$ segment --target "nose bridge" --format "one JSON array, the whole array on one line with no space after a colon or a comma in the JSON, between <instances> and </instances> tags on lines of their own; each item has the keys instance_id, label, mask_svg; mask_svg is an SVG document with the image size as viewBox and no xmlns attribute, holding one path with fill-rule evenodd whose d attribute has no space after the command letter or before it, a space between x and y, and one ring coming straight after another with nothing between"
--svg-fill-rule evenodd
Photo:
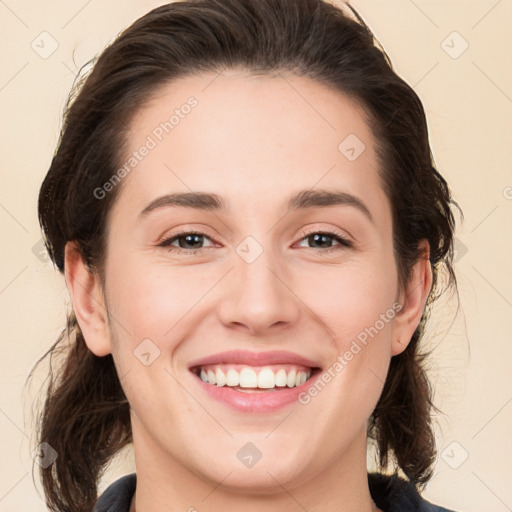
<instances>
[{"instance_id":1,"label":"nose bridge","mask_svg":"<svg viewBox=\"0 0 512 512\"><path fill-rule=\"evenodd\" d=\"M254 333L263 331L277 324L284 325L292 323L298 318L298 305L295 297L285 283L288 273L278 251L274 250L271 245L271 236L267 236L262 242L249 235L235 248L234 261L234 268L229 281L227 293L222 311L222 319L225 324L242 324Z\"/></svg>"}]
</instances>

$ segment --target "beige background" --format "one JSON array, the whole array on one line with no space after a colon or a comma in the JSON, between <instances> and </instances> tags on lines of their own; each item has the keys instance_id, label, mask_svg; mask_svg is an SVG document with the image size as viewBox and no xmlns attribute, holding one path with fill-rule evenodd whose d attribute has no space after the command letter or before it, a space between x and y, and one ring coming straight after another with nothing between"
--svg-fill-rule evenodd
<instances>
[{"instance_id":1,"label":"beige background","mask_svg":"<svg viewBox=\"0 0 512 512\"><path fill-rule=\"evenodd\" d=\"M465 222L458 228L457 265L462 311L456 318L454 302L446 301L438 308L439 321L430 330L433 352L431 376L436 389L436 403L445 413L438 417L439 456L435 476L424 495L431 501L459 511L499 512L512 510L511 428L512 424L512 271L512 85L511 44L512 0L387 0L353 0L353 4L371 26L389 54L398 73L413 86L426 106L435 161L450 185L465 214ZM29 2L21 0L0 1L0 32L2 36L2 66L0 70L1 144L0 220L3 245L0 272L0 311L2 322L0 429L1 436L0 511L44 511L45 507L31 477L31 452L34 448L30 401L39 387L23 388L29 369L56 338L64 322L68 297L62 278L38 252L40 233L36 214L37 194L57 141L61 113L77 69L135 18L163 2L146 0L70 1ZM117 476L134 470L130 452L126 453L104 478L101 489Z\"/></svg>"}]
</instances>

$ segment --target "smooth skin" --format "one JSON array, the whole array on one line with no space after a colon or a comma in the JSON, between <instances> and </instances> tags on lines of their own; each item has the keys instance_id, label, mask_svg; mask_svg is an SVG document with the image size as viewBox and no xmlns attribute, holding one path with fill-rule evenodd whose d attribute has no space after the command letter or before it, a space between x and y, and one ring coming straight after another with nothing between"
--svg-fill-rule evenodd
<instances>
[{"instance_id":1,"label":"smooth skin","mask_svg":"<svg viewBox=\"0 0 512 512\"><path fill-rule=\"evenodd\" d=\"M241 69L185 77L165 85L132 119L126 158L143 145L155 128L193 95L198 104L124 178L109 217L104 290L97 273L89 271L72 241L66 245L65 276L77 318L89 349L100 357L111 353L130 405L137 479L134 503L137 512L180 510L261 512L294 512L298 510L368 512L375 509L367 483L367 422L381 394L391 358L405 349L420 320L432 283L428 243L423 242L423 257L416 263L406 289L400 290L393 249L391 208L379 177L375 141L364 113L353 100L311 79L289 75L255 75ZM352 341L398 302L402 308L316 397L305 405L295 403L272 413L250 414L237 411L208 397L187 367L193 360L227 350L242 349L257 352L284 349L314 360L325 370L350 348ZM350 203L286 211L289 197L300 190L319 190L348 192L365 204L372 218ZM141 211L158 197L175 192L200 192L221 195L228 208L214 211L182 206L163 206L141 216ZM337 147L351 133L364 143L366 149L352 162ZM264 251L250 264L235 249L250 235ZM237 457L237 452L249 441L257 447L263 457L249 469ZM161 351L148 367L133 352L147 338ZM181 238L164 247L160 242L186 230L205 233L191 242ZM308 235L333 231L351 242L350 248L331 237L317 243Z\"/></svg>"}]
</instances>

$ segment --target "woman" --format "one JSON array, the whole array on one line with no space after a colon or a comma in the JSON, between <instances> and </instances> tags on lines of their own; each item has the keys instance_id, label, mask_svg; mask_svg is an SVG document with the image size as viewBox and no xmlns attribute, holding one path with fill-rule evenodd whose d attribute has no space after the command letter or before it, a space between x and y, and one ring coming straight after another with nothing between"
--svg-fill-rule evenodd
<instances>
[{"instance_id":1,"label":"woman","mask_svg":"<svg viewBox=\"0 0 512 512\"><path fill-rule=\"evenodd\" d=\"M259 510L263 504L267 510L441 511L418 494L431 477L435 455L430 387L424 371L420 342L442 270L456 287L452 266L454 218L449 187L433 165L424 111L416 94L394 71L364 22L321 0L194 0L161 6L135 22L104 51L69 103L59 145L40 191L39 214L50 256L65 277L73 305L65 331L48 353L55 354L69 339L61 369L48 386L38 441L48 443L59 456L41 475L49 509L57 511ZM97 483L107 463L126 445L133 442L136 472L113 483L98 499ZM367 472L367 441L376 443L380 472Z\"/></svg>"}]
</instances>

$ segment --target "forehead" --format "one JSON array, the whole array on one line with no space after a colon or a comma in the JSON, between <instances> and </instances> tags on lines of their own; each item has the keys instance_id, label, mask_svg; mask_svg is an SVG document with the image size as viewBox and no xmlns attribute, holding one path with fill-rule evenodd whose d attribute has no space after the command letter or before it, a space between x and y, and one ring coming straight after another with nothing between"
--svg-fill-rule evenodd
<instances>
[{"instance_id":1,"label":"forehead","mask_svg":"<svg viewBox=\"0 0 512 512\"><path fill-rule=\"evenodd\" d=\"M122 183L123 195L140 209L157 195L174 191L207 191L232 198L229 204L250 201L263 195L267 201L288 197L290 191L318 186L324 188L344 186L348 193L384 198L379 178L375 142L363 110L354 100L311 79L288 74L272 75L254 75L242 70L232 70L219 73L204 73L181 78L162 86L133 118L130 127L125 161L121 163L128 171Z\"/></svg>"},{"instance_id":2,"label":"forehead","mask_svg":"<svg viewBox=\"0 0 512 512\"><path fill-rule=\"evenodd\" d=\"M342 93L311 79L288 74L254 74L241 70L225 70L218 74L211 72L180 78L159 87L152 97L132 120L129 140L135 146L148 135L164 145L178 145L185 141L198 144L198 137L203 137L201 146L203 154L212 145L218 146L236 135L239 149L232 147L232 152L248 153L256 152L263 157L265 150L278 146L295 149L295 153L304 155L317 148L319 141L337 153L339 142L351 133L368 146L373 145L373 137L363 110L355 100ZM265 147L256 147L255 135L264 143ZM307 145L293 147L307 140ZM196 132L196 137L191 137L191 131Z\"/></svg>"}]
</instances>

